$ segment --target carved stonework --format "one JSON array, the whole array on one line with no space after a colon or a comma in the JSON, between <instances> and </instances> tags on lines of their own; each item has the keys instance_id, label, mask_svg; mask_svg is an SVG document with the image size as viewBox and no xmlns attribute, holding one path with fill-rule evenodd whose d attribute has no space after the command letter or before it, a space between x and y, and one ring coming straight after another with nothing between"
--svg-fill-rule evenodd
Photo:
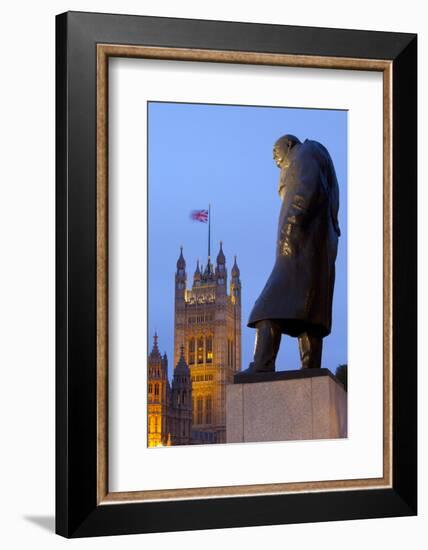
<instances>
[{"instance_id":1,"label":"carved stonework","mask_svg":"<svg viewBox=\"0 0 428 550\"><path fill-rule=\"evenodd\" d=\"M219 443L226 442L225 385L233 382L233 375L241 369L241 285L239 277L239 270L235 261L229 293L227 287L227 277L226 260L221 246L215 268L209 257L205 268L197 263L191 289L179 287L179 283L187 283L187 273L176 273L174 351L174 364L178 363L180 356L180 347L184 346L184 358L190 370L192 387L192 443ZM181 269L185 262L181 252L177 267Z\"/></svg>"}]
</instances>

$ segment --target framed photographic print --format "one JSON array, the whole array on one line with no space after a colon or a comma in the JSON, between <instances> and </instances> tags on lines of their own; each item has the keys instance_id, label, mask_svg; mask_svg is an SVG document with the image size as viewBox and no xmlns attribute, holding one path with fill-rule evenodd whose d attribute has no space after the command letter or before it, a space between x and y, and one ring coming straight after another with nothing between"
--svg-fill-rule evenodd
<instances>
[{"instance_id":1,"label":"framed photographic print","mask_svg":"<svg viewBox=\"0 0 428 550\"><path fill-rule=\"evenodd\" d=\"M71 12L57 16L57 425L57 533L70 537L415 515L417 510L416 433L416 35L406 34Z\"/></svg>"}]
</instances>

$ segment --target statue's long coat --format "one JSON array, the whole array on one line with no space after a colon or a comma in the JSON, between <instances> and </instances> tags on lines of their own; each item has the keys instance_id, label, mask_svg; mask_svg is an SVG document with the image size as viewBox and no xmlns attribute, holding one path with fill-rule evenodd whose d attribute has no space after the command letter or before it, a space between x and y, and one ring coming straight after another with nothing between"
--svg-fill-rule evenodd
<instances>
[{"instance_id":1,"label":"statue's long coat","mask_svg":"<svg viewBox=\"0 0 428 550\"><path fill-rule=\"evenodd\" d=\"M327 149L316 141L307 140L297 144L290 151L290 167L281 169L280 186L285 184L281 209L279 217L275 265L262 292L257 300L249 317L248 326L254 327L256 322L265 319L274 319L280 322L283 333L295 336L305 332L320 336L325 336L330 333L332 320L332 303L335 275L335 263L340 232L337 218L339 205L339 190L333 163Z\"/></svg>"}]
</instances>

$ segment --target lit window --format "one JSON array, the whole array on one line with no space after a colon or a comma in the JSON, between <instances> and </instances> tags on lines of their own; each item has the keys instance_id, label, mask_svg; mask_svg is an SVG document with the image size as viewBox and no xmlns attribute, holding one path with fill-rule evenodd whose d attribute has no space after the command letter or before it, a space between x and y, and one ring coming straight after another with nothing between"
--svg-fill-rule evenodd
<instances>
[{"instance_id":1,"label":"lit window","mask_svg":"<svg viewBox=\"0 0 428 550\"><path fill-rule=\"evenodd\" d=\"M213 359L212 340L212 336L208 336L206 339L206 362L208 363L212 363Z\"/></svg>"},{"instance_id":2,"label":"lit window","mask_svg":"<svg viewBox=\"0 0 428 550\"><path fill-rule=\"evenodd\" d=\"M198 364L202 364L204 361L204 342L203 338L198 338L197 345L197 362Z\"/></svg>"}]
</instances>

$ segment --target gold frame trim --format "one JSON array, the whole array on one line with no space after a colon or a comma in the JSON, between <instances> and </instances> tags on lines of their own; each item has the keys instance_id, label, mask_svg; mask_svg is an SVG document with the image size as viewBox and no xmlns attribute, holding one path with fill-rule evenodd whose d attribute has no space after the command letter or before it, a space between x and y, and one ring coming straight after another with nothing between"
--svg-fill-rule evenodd
<instances>
[{"instance_id":1,"label":"gold frame trim","mask_svg":"<svg viewBox=\"0 0 428 550\"><path fill-rule=\"evenodd\" d=\"M385 488L392 487L392 279L392 62L381 60L245 52L156 47L98 44L97 49L97 364L97 505L106 505L114 503L207 498L217 498L286 493ZM108 61L109 57L121 57L266 65L373 71L383 72L383 435L383 477L379 478L233 486L121 492L109 492L108 487Z\"/></svg>"}]
</instances>

